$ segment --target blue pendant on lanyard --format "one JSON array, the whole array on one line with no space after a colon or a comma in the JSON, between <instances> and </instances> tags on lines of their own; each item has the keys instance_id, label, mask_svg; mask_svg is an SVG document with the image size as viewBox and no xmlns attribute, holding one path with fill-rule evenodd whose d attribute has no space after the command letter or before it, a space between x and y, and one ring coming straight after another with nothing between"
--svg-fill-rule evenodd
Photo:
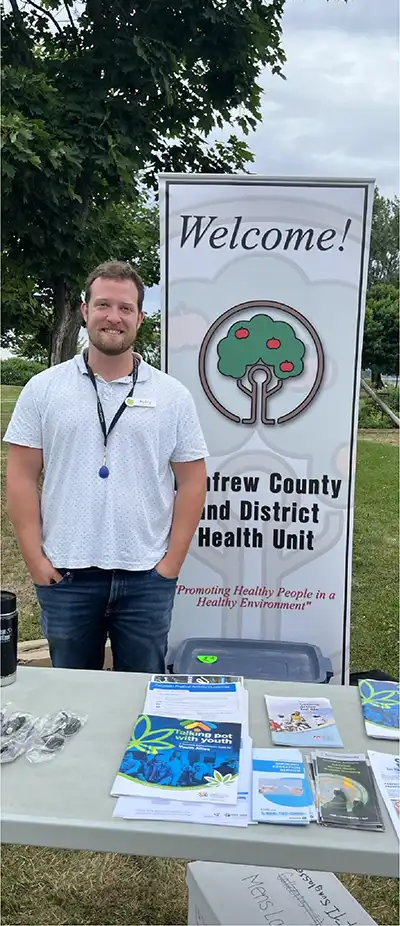
<instances>
[{"instance_id":1,"label":"blue pendant on lanyard","mask_svg":"<svg viewBox=\"0 0 400 926\"><path fill-rule=\"evenodd\" d=\"M107 465L107 447L105 446L104 450L104 454L103 463L98 472L99 477L103 479L104 479L108 478L109 474L109 469Z\"/></svg>"},{"instance_id":2,"label":"blue pendant on lanyard","mask_svg":"<svg viewBox=\"0 0 400 926\"><path fill-rule=\"evenodd\" d=\"M110 472L106 464L107 458L107 448L108 438L110 434L126 407L132 404L131 398L133 394L138 375L139 364L136 359L133 360L132 381L132 385L128 395L117 411L107 431L104 413L98 393L96 381L95 377L88 363L88 353L86 349L83 353L84 360L89 377L95 390L97 401L97 407L99 420L103 434L104 442L104 456L103 463L98 472L100 479L108 479Z\"/></svg>"}]
</instances>

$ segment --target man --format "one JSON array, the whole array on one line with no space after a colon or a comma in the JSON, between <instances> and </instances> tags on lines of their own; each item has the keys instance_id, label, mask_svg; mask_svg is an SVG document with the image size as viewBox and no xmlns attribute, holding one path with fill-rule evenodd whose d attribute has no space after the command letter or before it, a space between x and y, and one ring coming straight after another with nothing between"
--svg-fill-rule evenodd
<instances>
[{"instance_id":1,"label":"man","mask_svg":"<svg viewBox=\"0 0 400 926\"><path fill-rule=\"evenodd\" d=\"M143 319L144 286L138 274L127 264L112 260L96 268L88 277L82 311L89 337L88 352L34 376L22 390L4 439L10 444L7 471L8 510L41 607L42 629L48 640L52 664L56 667L102 669L107 633L110 638L115 670L164 673L167 642L178 575L198 524L205 501L207 451L192 398L184 385L147 364L131 350ZM43 470L44 480L40 502L37 488Z\"/></svg>"}]
</instances>

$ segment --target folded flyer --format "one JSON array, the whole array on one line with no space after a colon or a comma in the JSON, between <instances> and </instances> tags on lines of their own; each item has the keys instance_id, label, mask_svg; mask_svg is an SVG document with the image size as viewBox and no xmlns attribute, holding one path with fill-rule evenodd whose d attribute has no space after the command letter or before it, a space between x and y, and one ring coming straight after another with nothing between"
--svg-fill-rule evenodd
<instances>
[{"instance_id":1,"label":"folded flyer","mask_svg":"<svg viewBox=\"0 0 400 926\"><path fill-rule=\"evenodd\" d=\"M247 827L251 822L248 796L244 799L239 794L237 806L221 805L215 803L203 804L196 804L177 801L128 797L118 797L113 816L129 820L143 820L173 822L238 827Z\"/></svg>"},{"instance_id":2,"label":"folded flyer","mask_svg":"<svg viewBox=\"0 0 400 926\"><path fill-rule=\"evenodd\" d=\"M400 686L398 682L363 679L359 681L359 691L367 736L375 738L394 739L400 739Z\"/></svg>"},{"instance_id":3,"label":"folded flyer","mask_svg":"<svg viewBox=\"0 0 400 926\"><path fill-rule=\"evenodd\" d=\"M384 829L381 813L371 768L366 756L357 754L336 754L315 751L312 755L319 819L322 824L363 830L379 831Z\"/></svg>"},{"instance_id":4,"label":"folded flyer","mask_svg":"<svg viewBox=\"0 0 400 926\"><path fill-rule=\"evenodd\" d=\"M377 785L399 839L400 839L400 757L385 753L369 750L368 755Z\"/></svg>"},{"instance_id":5,"label":"folded flyer","mask_svg":"<svg viewBox=\"0 0 400 926\"><path fill-rule=\"evenodd\" d=\"M265 699L268 713L272 741L277 745L284 745L296 747L305 747L318 746L322 748L331 747L342 747L343 744L336 725L333 710L328 698L304 698L280 697L266 695Z\"/></svg>"},{"instance_id":6,"label":"folded flyer","mask_svg":"<svg viewBox=\"0 0 400 926\"><path fill-rule=\"evenodd\" d=\"M112 796L137 796L166 797L171 800L188 801L198 803L216 803L233 805L237 803L240 743L241 739L241 724L217 722L141 714L137 720L111 791Z\"/></svg>"},{"instance_id":7,"label":"folded flyer","mask_svg":"<svg viewBox=\"0 0 400 926\"><path fill-rule=\"evenodd\" d=\"M253 749L252 802L252 819L258 822L308 825L313 816L310 809L313 805L313 799L302 756L300 750L290 749Z\"/></svg>"}]
</instances>

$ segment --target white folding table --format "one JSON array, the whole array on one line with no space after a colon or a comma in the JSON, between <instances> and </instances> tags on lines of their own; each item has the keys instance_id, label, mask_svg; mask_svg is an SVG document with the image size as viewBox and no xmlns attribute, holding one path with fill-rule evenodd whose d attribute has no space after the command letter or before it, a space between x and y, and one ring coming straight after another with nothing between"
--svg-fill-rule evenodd
<instances>
[{"instance_id":1,"label":"white folding table","mask_svg":"<svg viewBox=\"0 0 400 926\"><path fill-rule=\"evenodd\" d=\"M52 761L31 765L25 757L1 766L1 809L2 839L5 843L165 857L386 876L398 876L398 840L385 808L381 802L385 831L378 833L324 827L314 824L299 827L267 824L243 828L146 821L125 821L112 817L115 801L109 792L136 718L143 708L147 675L25 667L19 667L16 684L2 690L2 705L10 701L14 708L38 714L51 713L59 709L72 710L87 716L87 724ZM249 680L250 731L255 747L271 745L263 694L318 697L329 695L346 751L360 753L373 749L397 754L398 742L368 739L365 734L357 688L256 681Z\"/></svg>"}]
</instances>

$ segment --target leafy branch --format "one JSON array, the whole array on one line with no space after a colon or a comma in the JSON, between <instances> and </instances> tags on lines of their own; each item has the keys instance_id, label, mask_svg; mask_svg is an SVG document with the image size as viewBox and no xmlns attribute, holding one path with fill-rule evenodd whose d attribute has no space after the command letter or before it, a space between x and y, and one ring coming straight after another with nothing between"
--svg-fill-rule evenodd
<instances>
[{"instance_id":1,"label":"leafy branch","mask_svg":"<svg viewBox=\"0 0 400 926\"><path fill-rule=\"evenodd\" d=\"M59 34L63 35L63 31L60 25L52 14L49 10L45 9L38 4L33 1L35 0L25 0L28 4L34 8L42 15L48 18L52 22Z\"/></svg>"}]
</instances>

